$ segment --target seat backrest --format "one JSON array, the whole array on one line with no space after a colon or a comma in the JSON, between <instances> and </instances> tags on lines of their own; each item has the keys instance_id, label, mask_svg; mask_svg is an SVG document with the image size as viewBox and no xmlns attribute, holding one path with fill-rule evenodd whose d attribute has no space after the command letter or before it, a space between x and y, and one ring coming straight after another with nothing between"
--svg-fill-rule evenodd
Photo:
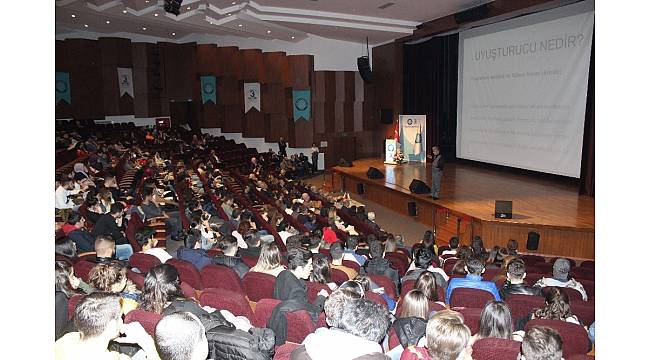
<instances>
[{"instance_id":1,"label":"seat backrest","mask_svg":"<svg viewBox=\"0 0 650 360\"><path fill-rule=\"evenodd\" d=\"M388 306L386 301L381 295L374 293L370 291L366 291L368 292L365 292L365 298L376 303L377 304L381 305L388 310Z\"/></svg>"},{"instance_id":2,"label":"seat backrest","mask_svg":"<svg viewBox=\"0 0 650 360\"><path fill-rule=\"evenodd\" d=\"M155 332L155 328L158 322L162 319L162 315L152 312L145 311L143 310L135 309L127 313L125 317L124 322L125 323L139 322L143 327L147 333L153 337Z\"/></svg>"},{"instance_id":3,"label":"seat backrest","mask_svg":"<svg viewBox=\"0 0 650 360\"><path fill-rule=\"evenodd\" d=\"M527 323L524 330L527 330L534 326L546 326L555 329L561 337L563 341L562 353L564 358L577 354L584 354L589 353L590 349L587 331L580 325L559 320L532 319Z\"/></svg>"},{"instance_id":4,"label":"seat backrest","mask_svg":"<svg viewBox=\"0 0 650 360\"><path fill-rule=\"evenodd\" d=\"M74 316L76 308L76 304L77 305L79 301L83 299L85 295L81 294L76 294L69 298L68 303L68 320L71 320Z\"/></svg>"},{"instance_id":5,"label":"seat backrest","mask_svg":"<svg viewBox=\"0 0 650 360\"><path fill-rule=\"evenodd\" d=\"M97 264L87 261L82 261L84 260L80 261L79 261L74 264L74 272L77 277L81 278L85 282L89 282L89 274L90 272Z\"/></svg>"},{"instance_id":6,"label":"seat backrest","mask_svg":"<svg viewBox=\"0 0 650 360\"><path fill-rule=\"evenodd\" d=\"M237 316L243 316L249 319L252 323L254 318L254 314L248 301L243 294L223 289L209 288L202 292L199 298L199 301L202 306L209 306L219 310L227 310Z\"/></svg>"},{"instance_id":7,"label":"seat backrest","mask_svg":"<svg viewBox=\"0 0 650 360\"><path fill-rule=\"evenodd\" d=\"M514 323L518 319L526 316L533 310L539 308L543 308L545 305L545 301L544 297L531 295L526 295L517 294L513 295L508 295L505 301L510 308L513 321Z\"/></svg>"},{"instance_id":8,"label":"seat backrest","mask_svg":"<svg viewBox=\"0 0 650 360\"><path fill-rule=\"evenodd\" d=\"M545 262L545 258L543 256L535 255L522 255L521 258L527 266L528 265L533 265L537 263L544 262Z\"/></svg>"},{"instance_id":9,"label":"seat backrest","mask_svg":"<svg viewBox=\"0 0 650 360\"><path fill-rule=\"evenodd\" d=\"M415 287L416 280L407 280L402 282L401 293L402 294L406 294Z\"/></svg>"},{"instance_id":10,"label":"seat backrest","mask_svg":"<svg viewBox=\"0 0 650 360\"><path fill-rule=\"evenodd\" d=\"M331 281L339 285L348 280L349 280L348 275L343 271L338 269L330 268L331 274Z\"/></svg>"},{"instance_id":11,"label":"seat backrest","mask_svg":"<svg viewBox=\"0 0 650 360\"><path fill-rule=\"evenodd\" d=\"M575 267L571 269L569 276L575 278L581 282L584 280L593 281L595 280L595 273L594 269L590 268L579 267Z\"/></svg>"},{"instance_id":12,"label":"seat backrest","mask_svg":"<svg viewBox=\"0 0 650 360\"><path fill-rule=\"evenodd\" d=\"M385 276L376 274L367 274L368 277L380 287L384 287L384 293L390 297L394 300L398 300L397 288L396 290L395 285L391 279Z\"/></svg>"},{"instance_id":13,"label":"seat backrest","mask_svg":"<svg viewBox=\"0 0 650 360\"><path fill-rule=\"evenodd\" d=\"M409 266L409 264L408 260L405 261L400 255L404 255L401 253L387 253L386 252L385 257L391 264L394 268L398 270L398 273L400 277L404 276L408 270Z\"/></svg>"},{"instance_id":14,"label":"seat backrest","mask_svg":"<svg viewBox=\"0 0 650 360\"><path fill-rule=\"evenodd\" d=\"M565 292L568 296L571 302L583 301L582 294L577 290L572 288L564 287L558 287L558 289Z\"/></svg>"},{"instance_id":15,"label":"seat backrest","mask_svg":"<svg viewBox=\"0 0 650 360\"><path fill-rule=\"evenodd\" d=\"M255 306L254 315L254 319L253 324L257 327L265 327L268 321L275 306L279 304L280 300L268 298L258 300Z\"/></svg>"},{"instance_id":16,"label":"seat backrest","mask_svg":"<svg viewBox=\"0 0 650 360\"><path fill-rule=\"evenodd\" d=\"M447 259L444 264L443 266L443 270L444 270L446 274L451 274L452 271L457 261L460 259L454 258L451 259Z\"/></svg>"},{"instance_id":17,"label":"seat backrest","mask_svg":"<svg viewBox=\"0 0 650 360\"><path fill-rule=\"evenodd\" d=\"M196 299L197 295L197 293L196 289L186 282L181 281L180 286L183 293L186 298L191 299Z\"/></svg>"},{"instance_id":18,"label":"seat backrest","mask_svg":"<svg viewBox=\"0 0 650 360\"><path fill-rule=\"evenodd\" d=\"M526 277L525 277L524 281L531 286L532 286L539 280L544 277L545 277L545 275L540 273L526 273Z\"/></svg>"},{"instance_id":19,"label":"seat backrest","mask_svg":"<svg viewBox=\"0 0 650 360\"><path fill-rule=\"evenodd\" d=\"M290 312L286 314L287 320L287 336L286 341L291 342L298 343L302 343L306 336L315 331L315 325L312 320L310 314L305 310L297 310L299 311Z\"/></svg>"},{"instance_id":20,"label":"seat backrest","mask_svg":"<svg viewBox=\"0 0 650 360\"><path fill-rule=\"evenodd\" d=\"M571 312L578 317L578 318L584 325L589 326L594 322L595 318L595 303L592 299L591 301L570 301Z\"/></svg>"},{"instance_id":21,"label":"seat backrest","mask_svg":"<svg viewBox=\"0 0 650 360\"><path fill-rule=\"evenodd\" d=\"M132 212L131 217L129 221L125 230L125 234L135 254L136 253L143 250L142 249L141 245L136 241L135 237L135 233L140 229L144 227L144 225L140 217L136 212Z\"/></svg>"},{"instance_id":22,"label":"seat backrest","mask_svg":"<svg viewBox=\"0 0 650 360\"><path fill-rule=\"evenodd\" d=\"M462 307L477 308L482 309L488 301L493 300L494 296L490 292L478 289L468 288L455 288L452 292L450 297L450 301L449 305L452 307Z\"/></svg>"},{"instance_id":23,"label":"seat backrest","mask_svg":"<svg viewBox=\"0 0 650 360\"><path fill-rule=\"evenodd\" d=\"M297 344L288 342L278 347L276 347L275 352L273 359L274 360L290 360L291 356L291 354L296 348L300 346L300 344Z\"/></svg>"},{"instance_id":24,"label":"seat backrest","mask_svg":"<svg viewBox=\"0 0 650 360\"><path fill-rule=\"evenodd\" d=\"M595 267L595 261L587 260L585 261L583 261L580 265L580 267L585 268L589 268L594 269Z\"/></svg>"},{"instance_id":25,"label":"seat backrest","mask_svg":"<svg viewBox=\"0 0 650 360\"><path fill-rule=\"evenodd\" d=\"M145 274L135 272L132 270L128 270L127 274L127 278L131 280L139 290L142 290L144 287Z\"/></svg>"},{"instance_id":26,"label":"seat backrest","mask_svg":"<svg viewBox=\"0 0 650 360\"><path fill-rule=\"evenodd\" d=\"M216 265L208 265L203 268L200 273L203 283L205 289L212 288L223 289L245 295L241 280L236 272L232 269L226 266L214 264Z\"/></svg>"},{"instance_id":27,"label":"seat backrest","mask_svg":"<svg viewBox=\"0 0 650 360\"><path fill-rule=\"evenodd\" d=\"M459 312L463 315L464 319L464 324L468 326L472 334L476 334L479 329L479 322L482 310L482 308L469 308L458 308L452 309Z\"/></svg>"},{"instance_id":28,"label":"seat backrest","mask_svg":"<svg viewBox=\"0 0 650 360\"><path fill-rule=\"evenodd\" d=\"M195 289L202 290L204 286L199 272L193 264L187 261L178 259L169 259L166 263L176 267L179 274L180 280L187 283Z\"/></svg>"},{"instance_id":29,"label":"seat backrest","mask_svg":"<svg viewBox=\"0 0 650 360\"><path fill-rule=\"evenodd\" d=\"M258 258L246 256L242 256L242 260L243 262L249 269L254 267L257 263L258 262Z\"/></svg>"},{"instance_id":30,"label":"seat backrest","mask_svg":"<svg viewBox=\"0 0 650 360\"><path fill-rule=\"evenodd\" d=\"M328 293L332 293L329 287L325 284L321 284L316 282L308 281L305 283L307 284L307 288L306 290L307 294L307 298L310 303L313 303L314 301L318 296L318 292L320 292L320 290L324 290L328 292Z\"/></svg>"},{"instance_id":31,"label":"seat backrest","mask_svg":"<svg viewBox=\"0 0 650 360\"><path fill-rule=\"evenodd\" d=\"M400 345L399 338L396 333L395 328L391 325L388 335L389 336L388 343L388 349L390 350Z\"/></svg>"},{"instance_id":32,"label":"seat backrest","mask_svg":"<svg viewBox=\"0 0 650 360\"><path fill-rule=\"evenodd\" d=\"M513 340L494 338L485 338L476 341L471 348L473 349L472 356L473 360L517 360L521 346L521 342Z\"/></svg>"},{"instance_id":33,"label":"seat backrest","mask_svg":"<svg viewBox=\"0 0 650 360\"><path fill-rule=\"evenodd\" d=\"M250 301L256 302L262 299L273 299L273 293L276 277L272 275L263 273L253 272L249 272L244 275L242 282L244 291Z\"/></svg>"},{"instance_id":34,"label":"seat backrest","mask_svg":"<svg viewBox=\"0 0 650 360\"><path fill-rule=\"evenodd\" d=\"M540 262L533 265L536 269L537 268L540 273L545 275L547 276L551 276L553 271L553 263Z\"/></svg>"},{"instance_id":35,"label":"seat backrest","mask_svg":"<svg viewBox=\"0 0 650 360\"><path fill-rule=\"evenodd\" d=\"M129 257L129 263L134 267L140 270L144 274L148 273L151 268L157 265L161 264L160 260L156 257L152 255L143 253L136 252Z\"/></svg>"}]
</instances>

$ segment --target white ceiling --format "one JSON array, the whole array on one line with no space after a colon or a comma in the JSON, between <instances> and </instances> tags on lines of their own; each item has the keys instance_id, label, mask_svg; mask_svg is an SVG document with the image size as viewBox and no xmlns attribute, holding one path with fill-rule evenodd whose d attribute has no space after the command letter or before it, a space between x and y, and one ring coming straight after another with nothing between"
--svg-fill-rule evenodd
<instances>
[{"instance_id":1,"label":"white ceiling","mask_svg":"<svg viewBox=\"0 0 650 360\"><path fill-rule=\"evenodd\" d=\"M320 37L364 43L367 36L371 44L381 43L409 35L423 22L446 16L494 0L249 0L184 0L178 16L164 12L164 0L56 0L56 33L61 34L78 31L89 31L97 33L110 34L126 32L171 39L178 39L193 34L228 35L299 42L312 34ZM378 7L392 2L394 5L382 9Z\"/></svg>"}]
</instances>

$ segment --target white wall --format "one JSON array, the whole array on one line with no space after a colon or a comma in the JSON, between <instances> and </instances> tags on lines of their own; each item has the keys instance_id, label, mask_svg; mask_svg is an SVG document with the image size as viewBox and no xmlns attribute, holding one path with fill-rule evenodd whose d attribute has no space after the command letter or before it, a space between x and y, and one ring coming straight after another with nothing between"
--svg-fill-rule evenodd
<instances>
[{"instance_id":1,"label":"white wall","mask_svg":"<svg viewBox=\"0 0 650 360\"><path fill-rule=\"evenodd\" d=\"M236 46L242 49L260 49L265 52L276 51L282 51L290 55L314 55L314 71L328 70L333 71L358 71L356 58L366 54L366 48L365 44L325 38L312 35L301 41L293 42L278 40L268 40L256 38L248 38L233 36L221 36L205 34L193 34L177 39L161 38L132 33L122 32L108 34L85 31L77 31L69 33L57 34L55 39L60 40L71 38L96 39L109 36L114 37L128 38L135 42L148 42L153 43L161 41L177 43L195 42L199 44L217 44L221 46ZM372 57L372 45L369 52Z\"/></svg>"},{"instance_id":2,"label":"white wall","mask_svg":"<svg viewBox=\"0 0 650 360\"><path fill-rule=\"evenodd\" d=\"M238 143L243 143L250 148L256 148L259 153L267 152L269 148L273 149L276 153L279 152L278 142L270 143L266 142L264 138L245 138L242 133L222 133L220 128L201 128L201 133L208 134L215 136L223 136L227 139L231 139ZM301 153L301 152L309 158L311 164L311 148L295 148L287 147L287 154L288 156ZM322 171L325 167L324 153L319 153L318 169Z\"/></svg>"}]
</instances>

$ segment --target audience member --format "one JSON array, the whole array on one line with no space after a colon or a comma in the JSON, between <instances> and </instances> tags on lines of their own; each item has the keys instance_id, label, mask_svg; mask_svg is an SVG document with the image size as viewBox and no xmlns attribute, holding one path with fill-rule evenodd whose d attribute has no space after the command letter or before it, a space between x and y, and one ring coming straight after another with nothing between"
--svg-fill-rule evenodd
<instances>
[{"instance_id":1,"label":"audience member","mask_svg":"<svg viewBox=\"0 0 650 360\"><path fill-rule=\"evenodd\" d=\"M506 281L499 291L500 296L504 299L513 294L532 295L541 295L539 288L531 287L524 282L525 276L526 278L525 263L520 258L512 261L507 267Z\"/></svg>"},{"instance_id":2,"label":"audience member","mask_svg":"<svg viewBox=\"0 0 650 360\"><path fill-rule=\"evenodd\" d=\"M71 213L68 217L67 221L62 228L64 234L74 242L78 251L82 253L94 251L94 245L95 239L85 228L85 219L78 213Z\"/></svg>"},{"instance_id":3,"label":"audience member","mask_svg":"<svg viewBox=\"0 0 650 360\"><path fill-rule=\"evenodd\" d=\"M526 333L523 339L521 349L519 356L519 360L563 360L562 353L563 340L555 330L548 327L538 326L530 328Z\"/></svg>"},{"instance_id":4,"label":"audience member","mask_svg":"<svg viewBox=\"0 0 650 360\"><path fill-rule=\"evenodd\" d=\"M363 255L355 253L358 247L359 241L358 237L354 235L350 235L346 242L346 247L344 251L343 260L348 260L357 262L361 266L365 265L366 259Z\"/></svg>"},{"instance_id":5,"label":"audience member","mask_svg":"<svg viewBox=\"0 0 650 360\"><path fill-rule=\"evenodd\" d=\"M475 341L486 338L495 338L520 341L522 340L520 336L513 334L513 321L510 309L504 302L491 300L483 308L479 321L479 329L477 334L473 335L470 342L471 346Z\"/></svg>"},{"instance_id":6,"label":"audience member","mask_svg":"<svg viewBox=\"0 0 650 360\"><path fill-rule=\"evenodd\" d=\"M568 277L570 270L570 262L564 258L558 258L553 265L553 277L551 278L543 277L532 286L541 288L549 286L571 288L580 292L584 301L587 301L587 294L582 284L573 278L569 279Z\"/></svg>"},{"instance_id":7,"label":"audience member","mask_svg":"<svg viewBox=\"0 0 650 360\"><path fill-rule=\"evenodd\" d=\"M344 252L342 246L340 242L335 242L337 243L332 244L330 248L330 254L332 258L331 267L332 269L336 269L342 271L347 275L349 280L354 279L359 273L354 269L343 265L342 263Z\"/></svg>"},{"instance_id":8,"label":"audience member","mask_svg":"<svg viewBox=\"0 0 650 360\"><path fill-rule=\"evenodd\" d=\"M75 242L71 239L67 237L62 237L55 240L55 254L63 256L69 259L73 262L77 260L77 250Z\"/></svg>"},{"instance_id":9,"label":"audience member","mask_svg":"<svg viewBox=\"0 0 650 360\"><path fill-rule=\"evenodd\" d=\"M471 258L466 262L465 269L467 272L466 278L454 278L450 280L446 293L445 301L448 305L450 303L451 295L456 288L471 288L486 291L492 294L497 301L502 300L494 282L488 281L483 281L481 275L485 270L484 262L479 258Z\"/></svg>"},{"instance_id":10,"label":"audience member","mask_svg":"<svg viewBox=\"0 0 650 360\"><path fill-rule=\"evenodd\" d=\"M322 257L317 257L313 260L312 267L312 271L309 280L317 283L326 285L332 290L336 289L337 285L331 281L331 272L329 264L326 258Z\"/></svg>"},{"instance_id":11,"label":"audience member","mask_svg":"<svg viewBox=\"0 0 650 360\"><path fill-rule=\"evenodd\" d=\"M196 316L189 312L179 312L164 316L157 324L155 330L155 344L161 359L162 360L205 360L208 356L208 342L203 324Z\"/></svg>"},{"instance_id":12,"label":"audience member","mask_svg":"<svg viewBox=\"0 0 650 360\"><path fill-rule=\"evenodd\" d=\"M164 249L156 247L158 245L158 241L155 237L155 231L151 228L146 226L136 231L135 236L135 240L139 243L142 248L142 253L148 254L154 256L159 259L162 264L173 257Z\"/></svg>"},{"instance_id":13,"label":"audience member","mask_svg":"<svg viewBox=\"0 0 650 360\"><path fill-rule=\"evenodd\" d=\"M249 269L243 262L240 256L237 255L238 248L237 241L234 236L228 235L223 237L217 245L218 248L222 249L223 253L219 253L215 255L213 260L215 264L226 266L234 270L242 279Z\"/></svg>"},{"instance_id":14,"label":"audience member","mask_svg":"<svg viewBox=\"0 0 650 360\"><path fill-rule=\"evenodd\" d=\"M570 305L570 300L568 296L561 288L551 287L543 290L545 300L545 307L533 310L530 316L530 319L538 319L559 320L581 325L581 323L577 316L572 313Z\"/></svg>"},{"instance_id":15,"label":"audience member","mask_svg":"<svg viewBox=\"0 0 650 360\"><path fill-rule=\"evenodd\" d=\"M413 360L417 359L434 360L471 360L472 349L469 344L471 333L468 327L464 324L464 320L461 314L452 310L444 310L435 313L429 320L426 329L427 348L413 347L407 349L402 353L401 360Z\"/></svg>"},{"instance_id":16,"label":"audience member","mask_svg":"<svg viewBox=\"0 0 650 360\"><path fill-rule=\"evenodd\" d=\"M396 289L398 289L400 280L399 279L398 271L392 267L389 261L383 257L384 255L384 249L382 243L378 241L369 242L370 254L370 260L365 263L361 268L360 273L363 274L372 274L385 276L392 280Z\"/></svg>"},{"instance_id":17,"label":"audience member","mask_svg":"<svg viewBox=\"0 0 650 360\"><path fill-rule=\"evenodd\" d=\"M269 274L277 277L281 271L287 270L281 263L281 255L280 251L278 247L275 243L266 243L261 246L260 254L257 263L254 267L249 270L251 272L259 272Z\"/></svg>"},{"instance_id":18,"label":"audience member","mask_svg":"<svg viewBox=\"0 0 650 360\"><path fill-rule=\"evenodd\" d=\"M133 252L132 248L129 244L127 239L120 228L123 216L123 210L124 208L122 204L118 202L113 205L109 213L101 215L98 221L93 227L91 234L96 237L102 235L110 235L115 242L116 246L116 255L118 259L123 260L128 259Z\"/></svg>"},{"instance_id":19,"label":"audience member","mask_svg":"<svg viewBox=\"0 0 650 360\"><path fill-rule=\"evenodd\" d=\"M140 295L134 284L127 278L127 269L125 265L118 261L114 261L109 263L98 264L89 272L89 282L96 290L106 292L115 293L120 295L120 302L124 315L138 307L140 300Z\"/></svg>"}]
</instances>

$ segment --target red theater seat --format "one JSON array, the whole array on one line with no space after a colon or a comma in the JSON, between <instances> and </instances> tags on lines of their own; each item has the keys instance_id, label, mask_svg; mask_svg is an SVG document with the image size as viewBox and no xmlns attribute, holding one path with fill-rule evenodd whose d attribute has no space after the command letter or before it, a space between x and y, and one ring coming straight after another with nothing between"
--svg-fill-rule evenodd
<instances>
[{"instance_id":1,"label":"red theater seat","mask_svg":"<svg viewBox=\"0 0 650 360\"><path fill-rule=\"evenodd\" d=\"M232 269L222 265L207 265L201 270L200 274L205 288L211 288L224 289L245 295L241 280L235 271Z\"/></svg>"},{"instance_id":2,"label":"red theater seat","mask_svg":"<svg viewBox=\"0 0 650 360\"><path fill-rule=\"evenodd\" d=\"M484 338L476 341L472 346L473 352L471 357L475 360L517 360L520 349L521 342L510 340L494 338Z\"/></svg>"},{"instance_id":3,"label":"red theater seat","mask_svg":"<svg viewBox=\"0 0 650 360\"><path fill-rule=\"evenodd\" d=\"M131 311L124 317L124 323L128 324L134 322L139 322L143 327L147 333L153 337L155 333L155 328L157 324L163 317L159 314L155 313L137 309Z\"/></svg>"},{"instance_id":4,"label":"red theater seat","mask_svg":"<svg viewBox=\"0 0 650 360\"><path fill-rule=\"evenodd\" d=\"M247 272L243 278L242 282L245 293L250 301L256 302L263 298L269 299L273 299L273 293L276 277L268 274L255 272Z\"/></svg>"},{"instance_id":5,"label":"red theater seat","mask_svg":"<svg viewBox=\"0 0 650 360\"><path fill-rule=\"evenodd\" d=\"M449 306L454 307L460 307L475 308L482 309L488 301L493 300L494 296L490 292L482 290L470 288L455 288L451 294Z\"/></svg>"},{"instance_id":6,"label":"red theater seat","mask_svg":"<svg viewBox=\"0 0 650 360\"><path fill-rule=\"evenodd\" d=\"M187 283L195 289L202 290L204 286L199 272L193 264L187 261L178 259L169 259L166 263L173 266L177 269L181 281Z\"/></svg>"},{"instance_id":7,"label":"red theater seat","mask_svg":"<svg viewBox=\"0 0 650 360\"><path fill-rule=\"evenodd\" d=\"M566 358L573 355L582 354L587 354L590 350L587 332L583 326L558 320L533 319L527 323L524 330L527 330L534 326L545 326L555 329L560 335L563 341L563 357Z\"/></svg>"},{"instance_id":8,"label":"red theater seat","mask_svg":"<svg viewBox=\"0 0 650 360\"><path fill-rule=\"evenodd\" d=\"M223 289L208 288L203 291L199 297L199 301L202 306L209 306L219 310L227 310L237 316L243 316L247 318L252 322L254 318L254 314L248 301L243 294Z\"/></svg>"},{"instance_id":9,"label":"red theater seat","mask_svg":"<svg viewBox=\"0 0 650 360\"><path fill-rule=\"evenodd\" d=\"M147 274L151 268L157 265L161 264L160 260L156 257L152 255L141 253L135 252L129 259L129 263L134 267L140 270L142 274Z\"/></svg>"}]
</instances>

